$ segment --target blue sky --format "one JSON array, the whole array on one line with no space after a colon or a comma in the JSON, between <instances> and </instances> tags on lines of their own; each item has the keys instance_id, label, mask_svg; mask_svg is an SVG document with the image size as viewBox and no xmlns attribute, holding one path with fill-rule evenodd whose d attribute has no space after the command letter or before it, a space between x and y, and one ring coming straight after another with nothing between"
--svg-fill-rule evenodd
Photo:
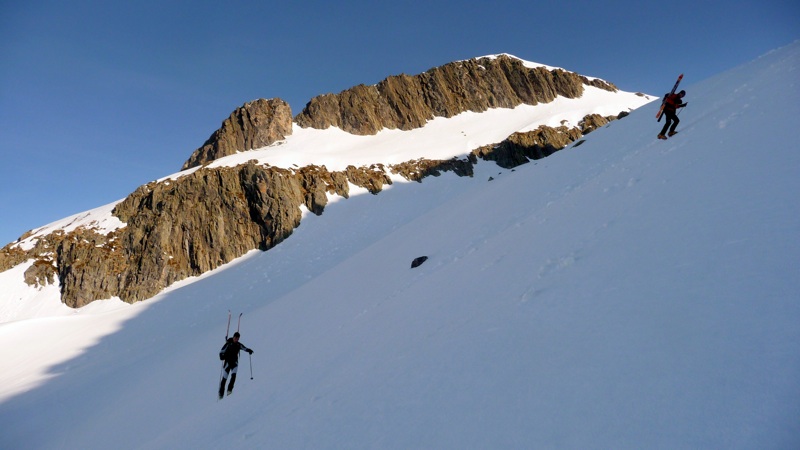
<instances>
[{"instance_id":1,"label":"blue sky","mask_svg":"<svg viewBox=\"0 0 800 450\"><path fill-rule=\"evenodd\" d=\"M360 83L370 84L399 73L415 74L450 61L503 52L611 81L624 90L660 95L671 87L678 73L685 72L685 86L748 61L800 38L800 4L795 1L581 1L541 2L506 1L348 2L182 1L0 1L0 220L0 247L28 230L125 197L140 185L177 171L195 148L199 147L235 108L252 99L279 97L289 102L295 115L315 95L340 91Z\"/></svg>"}]
</instances>

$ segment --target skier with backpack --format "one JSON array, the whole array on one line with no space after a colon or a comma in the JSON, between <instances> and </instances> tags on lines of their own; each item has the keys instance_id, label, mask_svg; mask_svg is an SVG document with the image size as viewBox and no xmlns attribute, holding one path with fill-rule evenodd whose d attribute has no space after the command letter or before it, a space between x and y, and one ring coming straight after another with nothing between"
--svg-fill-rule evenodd
<instances>
[{"instance_id":1,"label":"skier with backpack","mask_svg":"<svg viewBox=\"0 0 800 450\"><path fill-rule=\"evenodd\" d=\"M677 93L673 92L666 96L663 106L663 113L666 117L665 124L657 137L663 140L667 140L667 130L669 129L668 137L676 134L676 127L680 121L677 116L677 109L684 107L689 103L682 102L682 98L685 96L686 92L682 90Z\"/></svg>"},{"instance_id":2,"label":"skier with backpack","mask_svg":"<svg viewBox=\"0 0 800 450\"><path fill-rule=\"evenodd\" d=\"M247 347L243 344L239 342L240 334L238 331L234 333L233 337L228 339L220 351L219 355L220 359L224 361L222 378L221 378L218 395L221 400L225 391L225 386L230 373L230 382L227 388L227 395L231 394L235 383L238 366L239 353L243 350L252 355L253 350Z\"/></svg>"}]
</instances>

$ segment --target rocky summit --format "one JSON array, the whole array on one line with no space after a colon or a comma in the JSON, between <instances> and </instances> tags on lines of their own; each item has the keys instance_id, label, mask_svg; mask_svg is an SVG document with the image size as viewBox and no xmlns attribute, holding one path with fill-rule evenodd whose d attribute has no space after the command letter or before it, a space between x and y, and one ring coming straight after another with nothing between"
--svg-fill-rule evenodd
<instances>
[{"instance_id":1,"label":"rocky summit","mask_svg":"<svg viewBox=\"0 0 800 450\"><path fill-rule=\"evenodd\" d=\"M314 97L294 119L295 123L304 128L326 129L333 126L355 135L373 135L384 128L406 130L419 128L435 117L451 117L467 111L483 112L491 108L512 108L521 104L535 105L552 101L557 97L578 98L584 93L584 84L613 92L618 89L612 84L598 79L593 79L560 69L549 70L544 67L528 68L522 60L506 55L500 55L450 63L415 76L403 75L391 76L372 86L360 85L336 94L327 94ZM183 165L182 170L204 164L239 151L246 151L266 146L292 133L289 105L279 99L265 100L261 99L247 104L237 109Z\"/></svg>"},{"instance_id":2,"label":"rocky summit","mask_svg":"<svg viewBox=\"0 0 800 450\"><path fill-rule=\"evenodd\" d=\"M292 134L292 124L291 109L287 102L280 99L260 99L248 103L237 109L223 122L221 128L214 132L202 146L193 152L191 156L184 164L181 170L188 169L219 158L243 151L267 146Z\"/></svg>"},{"instance_id":3,"label":"rocky summit","mask_svg":"<svg viewBox=\"0 0 800 450\"><path fill-rule=\"evenodd\" d=\"M576 98L582 96L584 83L615 92L616 87L600 80L591 81L587 78L561 69L549 70L543 67L529 68L520 60L507 55L501 55L451 63L414 76L402 75L390 77L373 86L360 85L335 95L329 94L313 98L299 115L294 118L299 126L324 129L332 125L353 134L372 135L384 128L406 130L422 127L434 117L452 117L465 111L482 112L492 108L512 108L521 104L533 105L550 102L557 97Z\"/></svg>"}]
</instances>

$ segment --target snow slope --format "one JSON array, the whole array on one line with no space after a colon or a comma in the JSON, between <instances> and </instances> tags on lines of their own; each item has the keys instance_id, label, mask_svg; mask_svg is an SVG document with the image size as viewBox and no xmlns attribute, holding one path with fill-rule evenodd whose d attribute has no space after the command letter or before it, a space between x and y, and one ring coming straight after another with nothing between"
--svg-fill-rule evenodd
<instances>
[{"instance_id":1,"label":"snow slope","mask_svg":"<svg viewBox=\"0 0 800 450\"><path fill-rule=\"evenodd\" d=\"M680 135L658 142L654 103L588 136L584 144L509 171L481 162L473 179L447 174L418 183L397 183L379 195L359 195L330 204L322 216L307 216L292 237L267 253L254 252L208 275L179 283L149 302L77 311L67 316L22 320L0 325L0 346L5 349L0 367L0 448L746 448L799 448L800 444L800 162L793 125L799 114L800 42L710 79L685 86L689 106L681 115ZM256 350L251 361L244 355L235 394L217 403L215 394L220 366L215 353L222 344L227 310L242 312L242 342ZM412 258L430 256L420 268L409 269Z\"/></svg>"}]
</instances>

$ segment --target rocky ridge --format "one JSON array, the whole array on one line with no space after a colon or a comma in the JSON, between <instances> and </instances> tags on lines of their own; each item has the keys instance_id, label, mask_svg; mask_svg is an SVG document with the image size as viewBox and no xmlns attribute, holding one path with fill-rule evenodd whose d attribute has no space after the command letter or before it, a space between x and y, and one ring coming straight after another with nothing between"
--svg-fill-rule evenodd
<instances>
[{"instance_id":1,"label":"rocky ridge","mask_svg":"<svg viewBox=\"0 0 800 450\"><path fill-rule=\"evenodd\" d=\"M584 93L584 86L591 86L614 92L618 90L613 84L560 69L550 70L544 67L529 68L520 59L507 55L500 55L450 63L413 76L403 74L389 77L374 85L359 85L337 94L326 94L314 97L293 120L297 125L306 128L326 129L333 126L355 135L373 135L385 128L407 130L419 128L435 117L448 118L467 111L483 112L491 108L512 108L522 104L534 105L551 102L558 96L577 99ZM201 147L197 149L183 165L182 170L198 166L237 152L260 148L282 139L292 133L292 120L289 105L279 99L265 100L261 99L247 104L234 111Z\"/></svg>"},{"instance_id":2,"label":"rocky ridge","mask_svg":"<svg viewBox=\"0 0 800 450\"><path fill-rule=\"evenodd\" d=\"M577 98L583 94L585 84L615 92L617 87L602 80L592 79L560 69L549 70L544 67L528 68L522 60L506 55L500 55L450 63L415 76L403 75L389 77L373 86L360 85L337 94L322 95L312 99L294 120L299 126L323 129L333 126L357 135L372 135L384 128L406 130L422 127L427 121L437 117L449 118L466 111L483 112L491 108L512 108L521 104L535 105L553 101L556 97Z\"/></svg>"},{"instance_id":3,"label":"rocky ridge","mask_svg":"<svg viewBox=\"0 0 800 450\"><path fill-rule=\"evenodd\" d=\"M502 167L511 168L550 155L617 117L586 116L576 128L543 126L532 131L515 133L500 143L476 148L463 159L437 160L420 159L393 165L349 166L343 171L331 171L322 165L288 169L275 167L253 161L234 167L202 167L179 174L177 178L143 185L118 204L111 213L126 225L109 233L85 225L69 232L60 230L30 239L34 242L24 248L12 242L0 250L0 272L31 260L23 277L31 287L59 283L62 303L75 308L99 299L118 297L129 303L150 298L174 282L212 270L254 249L268 250L287 238L300 223L303 206L316 215L322 214L331 194L348 197L351 183L377 195L395 174L415 182L450 171L459 176L472 176L474 166L480 160L492 161ZM413 77L405 75L390 77L375 86L357 86L339 94L316 97L295 119L300 126L326 127L334 125L355 134L372 134L383 128L414 129L435 116L451 117L462 112L552 101L556 96L579 97L585 84L615 91L615 86L558 69L528 68L519 59L503 56L452 63ZM267 146L292 134L292 121L289 105L279 99L253 101L238 108L186 163L183 168L195 167L237 152ZM30 233L21 237L18 242L30 237Z\"/></svg>"}]
</instances>

